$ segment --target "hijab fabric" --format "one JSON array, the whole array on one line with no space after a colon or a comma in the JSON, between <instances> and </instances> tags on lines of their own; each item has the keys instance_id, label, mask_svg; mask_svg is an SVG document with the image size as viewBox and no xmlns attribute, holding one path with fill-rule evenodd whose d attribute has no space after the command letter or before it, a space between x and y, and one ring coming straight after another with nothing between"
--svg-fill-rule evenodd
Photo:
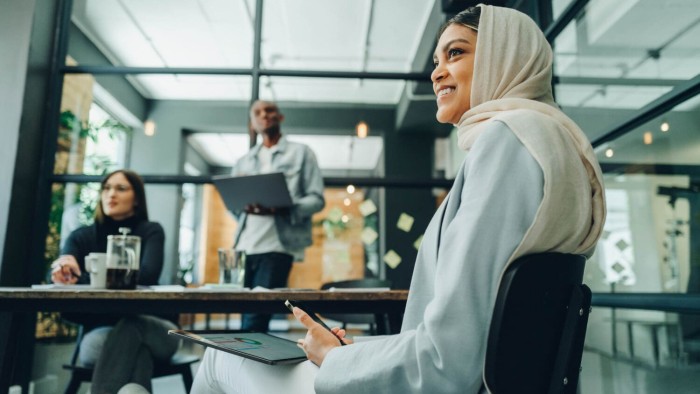
<instances>
[{"instance_id":1,"label":"hijab fabric","mask_svg":"<svg viewBox=\"0 0 700 394\"><path fill-rule=\"evenodd\" d=\"M544 176L543 199L533 223L507 263L527 254L552 251L591 255L601 234L606 213L601 170L588 139L577 125L562 112L554 102L551 89L552 63L552 50L538 26L526 15L511 9L480 4L481 11L475 56L471 96L472 108L464 114L457 125L459 147L468 152L480 133L487 130L490 122L501 121L509 127L541 166Z\"/></svg>"}]
</instances>

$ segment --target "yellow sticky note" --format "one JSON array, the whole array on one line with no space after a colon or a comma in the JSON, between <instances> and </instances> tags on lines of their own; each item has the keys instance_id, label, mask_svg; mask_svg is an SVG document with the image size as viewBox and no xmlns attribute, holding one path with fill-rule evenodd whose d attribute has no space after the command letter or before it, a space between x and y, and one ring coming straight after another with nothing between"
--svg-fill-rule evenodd
<instances>
[{"instance_id":1,"label":"yellow sticky note","mask_svg":"<svg viewBox=\"0 0 700 394\"><path fill-rule=\"evenodd\" d=\"M327 215L327 219L332 222L336 223L340 221L343 215L343 211L336 207L330 210Z\"/></svg>"},{"instance_id":2,"label":"yellow sticky note","mask_svg":"<svg viewBox=\"0 0 700 394\"><path fill-rule=\"evenodd\" d=\"M400 256L394 251L390 250L384 255L383 260L390 268L394 269L400 264L402 260Z\"/></svg>"},{"instance_id":3,"label":"yellow sticky note","mask_svg":"<svg viewBox=\"0 0 700 394\"><path fill-rule=\"evenodd\" d=\"M414 222L414 218L406 213L402 213L399 218L397 223L397 227L401 230L406 232L410 231Z\"/></svg>"},{"instance_id":4,"label":"yellow sticky note","mask_svg":"<svg viewBox=\"0 0 700 394\"><path fill-rule=\"evenodd\" d=\"M361 234L361 239L365 244L369 245L373 243L378 237L378 233L373 229L369 227L365 227Z\"/></svg>"},{"instance_id":5,"label":"yellow sticky note","mask_svg":"<svg viewBox=\"0 0 700 394\"><path fill-rule=\"evenodd\" d=\"M363 216L367 216L377 211L377 208L373 201L369 199L367 199L359 205L359 209L361 213Z\"/></svg>"},{"instance_id":6,"label":"yellow sticky note","mask_svg":"<svg viewBox=\"0 0 700 394\"><path fill-rule=\"evenodd\" d=\"M416 250L420 250L419 249L422 243L423 239L423 235L419 236L413 244L413 245Z\"/></svg>"}]
</instances>

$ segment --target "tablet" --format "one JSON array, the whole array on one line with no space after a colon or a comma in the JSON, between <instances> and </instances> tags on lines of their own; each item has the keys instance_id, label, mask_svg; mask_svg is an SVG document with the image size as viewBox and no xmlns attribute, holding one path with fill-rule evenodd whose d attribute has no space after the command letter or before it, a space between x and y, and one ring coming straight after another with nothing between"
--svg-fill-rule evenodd
<instances>
[{"instance_id":1,"label":"tablet","mask_svg":"<svg viewBox=\"0 0 700 394\"><path fill-rule=\"evenodd\" d=\"M232 212L241 211L248 205L258 205L268 208L280 208L291 207L293 204L283 172L256 175L231 177L232 176L214 177L212 180L220 194L227 208Z\"/></svg>"},{"instance_id":2,"label":"tablet","mask_svg":"<svg viewBox=\"0 0 700 394\"><path fill-rule=\"evenodd\" d=\"M199 331L169 330L168 334L212 348L270 365L298 363L307 360L306 354L295 342L264 333L247 331Z\"/></svg>"}]
</instances>

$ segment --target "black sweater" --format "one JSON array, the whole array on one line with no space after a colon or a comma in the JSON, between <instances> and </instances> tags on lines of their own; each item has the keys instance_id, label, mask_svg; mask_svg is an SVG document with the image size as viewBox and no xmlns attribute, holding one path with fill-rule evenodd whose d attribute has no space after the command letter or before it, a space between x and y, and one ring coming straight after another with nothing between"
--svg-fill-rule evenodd
<instances>
[{"instance_id":1,"label":"black sweater","mask_svg":"<svg viewBox=\"0 0 700 394\"><path fill-rule=\"evenodd\" d=\"M118 229L123 226L131 229L130 235L135 235L141 237L141 249L138 285L156 285L163 267L164 231L160 224L143 220L139 221L132 217L121 221L117 221L107 217L101 224L96 223L90 226L79 228L71 233L61 251L61 255L71 255L75 257L81 269L81 276L78 283L83 284L90 284L89 273L85 268L85 257L90 253L105 253L107 248L107 235L119 235ZM100 314L62 313L63 317L69 320L83 325L85 333L99 326L113 326L124 316L116 314ZM178 320L173 316L160 316L176 322Z\"/></svg>"},{"instance_id":2,"label":"black sweater","mask_svg":"<svg viewBox=\"0 0 700 394\"><path fill-rule=\"evenodd\" d=\"M61 251L61 255L71 255L75 257L80 267L82 275L77 283L84 284L89 284L89 275L85 269L85 257L91 253L105 253L107 248L107 235L119 235L118 228L127 227L131 229L130 235L135 235L141 237L141 250L138 280L139 285L156 285L163 267L164 231L160 224L143 220L139 221L132 217L121 221L117 221L107 217L101 224L96 223L92 225L75 230L70 235Z\"/></svg>"}]
</instances>

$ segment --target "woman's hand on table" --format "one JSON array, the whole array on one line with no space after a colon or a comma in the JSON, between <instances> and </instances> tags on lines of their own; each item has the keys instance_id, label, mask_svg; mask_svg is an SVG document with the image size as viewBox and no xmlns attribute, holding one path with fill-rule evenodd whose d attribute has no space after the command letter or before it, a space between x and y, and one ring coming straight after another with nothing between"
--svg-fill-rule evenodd
<instances>
[{"instance_id":1,"label":"woman's hand on table","mask_svg":"<svg viewBox=\"0 0 700 394\"><path fill-rule=\"evenodd\" d=\"M297 343L305 352L309 360L320 367L329 351L336 347L340 347L339 339L346 344L352 344L353 341L345 337L346 331L337 327L332 328L330 332L325 328L316 322L307 314L299 308L294 307L293 312L296 319L304 325L308 330L305 338L297 341Z\"/></svg>"},{"instance_id":2,"label":"woman's hand on table","mask_svg":"<svg viewBox=\"0 0 700 394\"><path fill-rule=\"evenodd\" d=\"M78 279L81 275L81 270L74 256L70 255L62 255L52 263L52 274L51 278L53 283L64 284L73 284L77 283Z\"/></svg>"}]
</instances>

